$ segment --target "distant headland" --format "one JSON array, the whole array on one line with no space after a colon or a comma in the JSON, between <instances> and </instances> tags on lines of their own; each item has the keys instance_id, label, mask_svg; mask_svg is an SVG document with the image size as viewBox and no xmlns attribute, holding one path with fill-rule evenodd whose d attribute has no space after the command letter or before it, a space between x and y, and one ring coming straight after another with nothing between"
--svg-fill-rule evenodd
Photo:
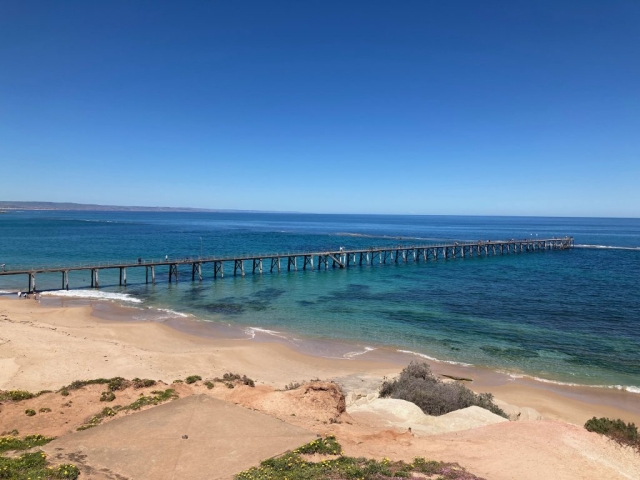
<instances>
[{"instance_id":1,"label":"distant headland","mask_svg":"<svg viewBox=\"0 0 640 480\"><path fill-rule=\"evenodd\" d=\"M0 201L0 213L18 210L32 210L87 211L118 211L141 212L245 212L250 213L258 211L242 210L208 209L183 207L159 207L137 206L122 206L74 203L68 202L45 202L23 201Z\"/></svg>"}]
</instances>

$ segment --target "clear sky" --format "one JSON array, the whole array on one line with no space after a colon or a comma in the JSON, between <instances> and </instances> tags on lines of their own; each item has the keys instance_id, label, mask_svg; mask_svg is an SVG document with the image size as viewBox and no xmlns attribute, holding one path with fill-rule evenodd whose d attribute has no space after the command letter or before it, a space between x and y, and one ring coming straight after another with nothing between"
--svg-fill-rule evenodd
<instances>
[{"instance_id":1,"label":"clear sky","mask_svg":"<svg viewBox=\"0 0 640 480\"><path fill-rule=\"evenodd\" d=\"M517 215L640 216L640 1L627 1L325 1L66 1L62 2L11 0L0 2L0 200L68 201L86 203L345 213L480 214Z\"/></svg>"}]
</instances>

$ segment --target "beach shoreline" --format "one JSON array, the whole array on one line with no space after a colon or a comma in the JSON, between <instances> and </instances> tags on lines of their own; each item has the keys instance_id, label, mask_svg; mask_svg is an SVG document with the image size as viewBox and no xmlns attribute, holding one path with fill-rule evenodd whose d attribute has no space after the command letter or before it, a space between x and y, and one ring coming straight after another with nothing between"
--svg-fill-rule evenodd
<instances>
[{"instance_id":1,"label":"beach shoreline","mask_svg":"<svg viewBox=\"0 0 640 480\"><path fill-rule=\"evenodd\" d=\"M233 338L233 327L226 333L208 322L201 322L189 317L180 317L162 322L134 320L121 310L118 314L119 319L105 318L122 307L104 301L99 308L91 305L77 306L46 306L35 301L0 298L0 389L56 389L77 379L115 376L152 378L168 382L194 374L217 375L232 371L247 375L273 387L282 388L289 383L319 378L329 380L354 377L364 377L379 381L395 375L412 360L428 362L435 374L473 379L466 386L477 392L491 392L499 400L515 405L534 408L546 418L580 425L593 416L607 416L640 423L640 409L638 394L616 389L556 384L494 371L483 367L459 365L431 360L382 348L365 351L356 351L357 355L329 358L301 351L288 341L273 335L257 333L252 337Z\"/></svg>"}]
</instances>

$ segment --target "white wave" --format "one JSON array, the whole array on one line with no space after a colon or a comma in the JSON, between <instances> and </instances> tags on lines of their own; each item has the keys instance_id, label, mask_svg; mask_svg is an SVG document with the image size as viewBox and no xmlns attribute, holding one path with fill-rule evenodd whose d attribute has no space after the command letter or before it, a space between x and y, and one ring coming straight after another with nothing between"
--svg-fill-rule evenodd
<instances>
[{"instance_id":1,"label":"white wave","mask_svg":"<svg viewBox=\"0 0 640 480\"><path fill-rule=\"evenodd\" d=\"M627 250L640 251L640 247L631 247L617 246L601 245L581 244L577 244L573 246L576 248L593 249L602 249L623 250Z\"/></svg>"},{"instance_id":2,"label":"white wave","mask_svg":"<svg viewBox=\"0 0 640 480\"><path fill-rule=\"evenodd\" d=\"M265 329L257 327L248 327L243 331L248 335L249 335L251 339L255 338L256 333L261 333L281 338L286 339L288 338L281 333L281 332Z\"/></svg>"},{"instance_id":3,"label":"white wave","mask_svg":"<svg viewBox=\"0 0 640 480\"><path fill-rule=\"evenodd\" d=\"M17 292L13 292L9 291L0 290L0 295L17 294Z\"/></svg>"},{"instance_id":4,"label":"white wave","mask_svg":"<svg viewBox=\"0 0 640 480\"><path fill-rule=\"evenodd\" d=\"M192 315L187 313L179 312L169 309L156 308L155 310L167 313L168 314L173 317L179 317L183 318L192 317ZM148 308L153 309L153 306Z\"/></svg>"},{"instance_id":5,"label":"white wave","mask_svg":"<svg viewBox=\"0 0 640 480\"><path fill-rule=\"evenodd\" d=\"M41 295L62 297L92 299L101 300L119 301L133 303L142 303L142 300L131 296L130 294L106 292L102 291L86 290L75 290L71 291L63 290L58 290L56 291L51 291L41 292Z\"/></svg>"},{"instance_id":6,"label":"white wave","mask_svg":"<svg viewBox=\"0 0 640 480\"><path fill-rule=\"evenodd\" d=\"M627 391L627 392L640 394L640 387L635 386L613 385L590 385L582 384L571 382L565 382L553 380L546 379L529 375L504 372L513 379L522 378L529 378L542 383L552 384L564 386L578 387L601 388L614 389Z\"/></svg>"},{"instance_id":7,"label":"white wave","mask_svg":"<svg viewBox=\"0 0 640 480\"><path fill-rule=\"evenodd\" d=\"M353 358L357 356L362 355L368 352L376 350L375 348L371 347L365 346L363 351L359 351L349 352L344 354L343 357L348 358Z\"/></svg>"},{"instance_id":8,"label":"white wave","mask_svg":"<svg viewBox=\"0 0 640 480\"><path fill-rule=\"evenodd\" d=\"M473 366L473 364L466 363L446 360L442 360L420 353L407 350L397 350L397 352L414 355L429 360L440 363L445 363L454 365L465 366Z\"/></svg>"}]
</instances>

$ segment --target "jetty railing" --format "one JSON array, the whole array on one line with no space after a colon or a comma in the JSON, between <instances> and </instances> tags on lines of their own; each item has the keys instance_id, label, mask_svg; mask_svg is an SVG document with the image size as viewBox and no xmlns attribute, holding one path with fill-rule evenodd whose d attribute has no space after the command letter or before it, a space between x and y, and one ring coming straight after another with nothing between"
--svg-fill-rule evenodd
<instances>
[{"instance_id":1,"label":"jetty railing","mask_svg":"<svg viewBox=\"0 0 640 480\"><path fill-rule=\"evenodd\" d=\"M14 266L8 269L0 263L0 276L28 274L28 293L36 290L36 273L62 273L62 289L69 289L69 271L91 271L91 287L99 288L98 271L108 269L120 269L120 285L126 286L126 268L146 268L146 282L155 283L155 267L169 267L169 282L178 281L178 265L191 265L192 282L197 278L202 281L202 266L208 264L213 264L213 278L224 277L224 264L233 264L233 274L245 276L245 262L251 262L252 273L263 273L263 261L270 262L269 272L282 271L281 261L286 261L288 271L297 271L300 259L302 270L310 269L343 268L358 265L373 265L376 261L380 264L427 260L489 256L550 250L566 250L574 247L574 238L569 236L560 238L540 239L521 239L449 242L414 245L405 244L372 246L363 248L298 251L259 253L244 253L231 256L206 256L171 258L126 260L58 265Z\"/></svg>"}]
</instances>

